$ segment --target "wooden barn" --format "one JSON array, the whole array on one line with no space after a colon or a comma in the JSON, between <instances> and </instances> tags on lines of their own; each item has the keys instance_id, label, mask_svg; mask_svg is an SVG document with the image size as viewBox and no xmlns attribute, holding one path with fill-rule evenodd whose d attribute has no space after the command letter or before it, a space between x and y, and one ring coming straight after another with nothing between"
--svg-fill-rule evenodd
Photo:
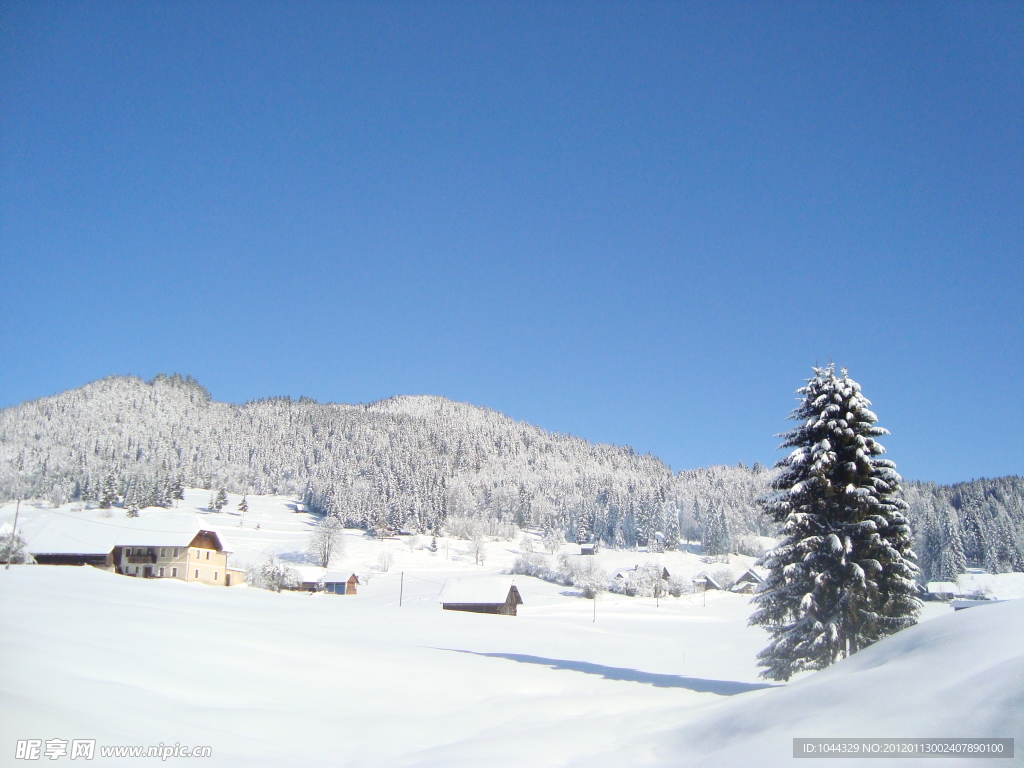
<instances>
[{"instance_id":1,"label":"wooden barn","mask_svg":"<svg viewBox=\"0 0 1024 768\"><path fill-rule=\"evenodd\" d=\"M346 571L327 571L323 577L323 591L328 594L347 595L352 595L357 594L357 587L360 583L358 577L355 573Z\"/></svg>"},{"instance_id":2,"label":"wooden barn","mask_svg":"<svg viewBox=\"0 0 1024 768\"><path fill-rule=\"evenodd\" d=\"M453 610L514 616L517 615L517 606L523 603L521 595L511 579L498 576L490 577L473 577L447 580L438 598L444 610Z\"/></svg>"},{"instance_id":3,"label":"wooden barn","mask_svg":"<svg viewBox=\"0 0 1024 768\"><path fill-rule=\"evenodd\" d=\"M697 593L714 590L726 591L720 583L712 576L708 574L703 575L693 579L694 589Z\"/></svg>"}]
</instances>

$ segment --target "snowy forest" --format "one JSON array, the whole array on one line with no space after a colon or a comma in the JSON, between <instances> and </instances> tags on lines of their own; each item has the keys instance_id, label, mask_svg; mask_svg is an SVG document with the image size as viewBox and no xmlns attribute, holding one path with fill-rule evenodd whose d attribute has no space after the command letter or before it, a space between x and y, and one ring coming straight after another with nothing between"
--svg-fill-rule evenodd
<instances>
[{"instance_id":1,"label":"snowy forest","mask_svg":"<svg viewBox=\"0 0 1024 768\"><path fill-rule=\"evenodd\" d=\"M133 377L110 377L68 392L0 410L0 500L35 497L57 504L75 500L133 508L170 505L182 486L222 489L235 493L294 495L314 511L338 515L347 525L375 530L445 531L451 535L511 537L521 528L553 530L576 542L598 541L615 548L675 549L685 542L700 545L705 555L760 554L775 528L754 500L766 491L775 471L758 466L719 466L674 472L656 457L543 430L487 409L432 396L396 397L365 405L322 404L310 399L271 398L238 405L215 402L201 385L189 377L160 375L149 382ZM993 572L1024 571L1024 478L1015 476L943 486L916 481L903 484L922 576L946 580L974 565Z\"/></svg>"}]
</instances>

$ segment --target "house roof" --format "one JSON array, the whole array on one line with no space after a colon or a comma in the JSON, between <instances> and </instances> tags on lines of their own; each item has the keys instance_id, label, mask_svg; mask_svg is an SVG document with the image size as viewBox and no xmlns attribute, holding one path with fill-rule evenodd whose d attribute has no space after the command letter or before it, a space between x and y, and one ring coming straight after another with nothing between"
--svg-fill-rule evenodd
<instances>
[{"instance_id":1,"label":"house roof","mask_svg":"<svg viewBox=\"0 0 1024 768\"><path fill-rule=\"evenodd\" d=\"M32 554L70 554L103 555L110 553L116 546L177 547L188 547L198 533L206 533L214 537L220 546L220 539L215 531L201 528L195 516L187 515L155 514L137 518L103 519L53 514L33 527L26 526L27 550Z\"/></svg>"},{"instance_id":2,"label":"house roof","mask_svg":"<svg viewBox=\"0 0 1024 768\"><path fill-rule=\"evenodd\" d=\"M511 578L496 576L484 576L456 579L449 579L445 582L437 602L452 604L504 604L508 598L510 591L514 593L513 597L515 604L522 604L522 599Z\"/></svg>"},{"instance_id":3,"label":"house roof","mask_svg":"<svg viewBox=\"0 0 1024 768\"><path fill-rule=\"evenodd\" d=\"M765 569L754 566L747 570L736 579L737 583L747 581L759 584L764 582L767 577L767 572Z\"/></svg>"},{"instance_id":4,"label":"house roof","mask_svg":"<svg viewBox=\"0 0 1024 768\"><path fill-rule=\"evenodd\" d=\"M292 567L298 574L301 583L317 583L323 581L326 571L322 566L314 566L294 565Z\"/></svg>"},{"instance_id":5,"label":"house roof","mask_svg":"<svg viewBox=\"0 0 1024 768\"><path fill-rule=\"evenodd\" d=\"M927 588L929 593L935 594L956 593L960 591L958 585L952 582L944 582L936 581L927 583Z\"/></svg>"},{"instance_id":6,"label":"house roof","mask_svg":"<svg viewBox=\"0 0 1024 768\"><path fill-rule=\"evenodd\" d=\"M698 582L702 579L705 583L705 589L710 588L725 591L721 585L714 577L709 574L704 574L703 576L694 580Z\"/></svg>"},{"instance_id":7,"label":"house roof","mask_svg":"<svg viewBox=\"0 0 1024 768\"><path fill-rule=\"evenodd\" d=\"M324 574L322 579L324 583L343 583L348 582L351 578L355 578L355 583L357 584L361 583L355 573L349 570L329 570Z\"/></svg>"}]
</instances>

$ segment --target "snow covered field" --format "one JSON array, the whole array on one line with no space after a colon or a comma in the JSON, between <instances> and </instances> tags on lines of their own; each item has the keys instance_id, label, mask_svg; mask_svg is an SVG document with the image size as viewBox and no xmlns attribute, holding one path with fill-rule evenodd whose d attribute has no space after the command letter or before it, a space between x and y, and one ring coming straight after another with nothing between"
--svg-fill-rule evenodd
<instances>
[{"instance_id":1,"label":"snow covered field","mask_svg":"<svg viewBox=\"0 0 1024 768\"><path fill-rule=\"evenodd\" d=\"M96 739L98 745L209 745L214 756L201 762L218 766L726 766L791 764L792 737L1015 736L1019 757L990 765L1023 764L1024 724L1024 600L952 612L947 605L927 604L924 622L827 670L776 688L758 680L754 655L766 644L763 630L747 627L748 597L716 592L660 600L603 595L595 605L568 588L520 576L514 577L525 601L516 618L442 611L435 599L446 577L500 572L517 557L518 542L491 542L483 566L476 565L466 542L440 540L437 553L396 540L380 542L349 531L340 567L357 572L364 583L356 596L314 595L127 578L89 568L18 566L0 574L0 765L28 765L14 757L17 739ZM200 515L204 527L216 528L240 565L272 554L298 563L314 518L291 510L294 500L253 496L242 526L233 496L224 513L204 514L207 491L190 491L179 513ZM20 526L29 537L67 516L95 518L97 524L132 526L120 510L39 509L23 505ZM673 574L693 574L707 566L692 554L655 555ZM1021 574L979 578L1000 597L1017 597ZM603 551L598 557L609 570L647 560L645 553ZM156 765L158 758L118 758L110 765ZM376 566L384 547L394 561L386 574ZM0 509L0 523L11 520L13 504ZM741 572L751 560L735 557L730 566Z\"/></svg>"}]
</instances>

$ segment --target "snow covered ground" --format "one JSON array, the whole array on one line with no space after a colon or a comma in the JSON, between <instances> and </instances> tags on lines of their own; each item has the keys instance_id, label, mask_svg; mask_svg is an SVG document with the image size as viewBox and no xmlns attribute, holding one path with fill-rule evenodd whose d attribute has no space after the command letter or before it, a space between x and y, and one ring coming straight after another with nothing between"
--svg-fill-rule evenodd
<instances>
[{"instance_id":1,"label":"snow covered ground","mask_svg":"<svg viewBox=\"0 0 1024 768\"><path fill-rule=\"evenodd\" d=\"M790 764L793 737L1015 736L1019 756L1024 746L1024 601L1015 600L953 613L947 605L927 604L923 623L821 673L806 675L787 686L770 687L758 680L754 655L766 644L763 630L747 627L748 597L716 592L660 600L604 595L595 604L558 585L516 576L525 603L516 618L442 611L435 599L446 577L498 573L517 557L517 542L491 542L483 566L476 565L466 542L441 540L437 553L399 541L379 542L349 530L341 566L356 571L364 582L357 596L310 595L127 578L85 567L16 566L0 574L0 765L26 765L14 757L17 739L96 739L98 745L210 745L215 766L726 766ZM271 554L298 563L314 518L291 510L295 500L252 496L244 522L232 513L240 499L232 497L224 513L203 513L209 492L191 490L178 513L199 516L227 542L240 565ZM26 536L67 516L95 518L97 524L132 526L120 511L33 508L21 505ZM690 574L707 567L693 554L656 556L673 573ZM609 570L643 561L647 554L603 551L598 557ZM1012 597L1017 575L984 578L998 597ZM155 765L157 758L118 758L109 765ZM393 564L385 574L376 566L383 548L392 550ZM0 522L11 520L13 504L0 509ZM729 566L741 572L750 561L736 558Z\"/></svg>"}]
</instances>

